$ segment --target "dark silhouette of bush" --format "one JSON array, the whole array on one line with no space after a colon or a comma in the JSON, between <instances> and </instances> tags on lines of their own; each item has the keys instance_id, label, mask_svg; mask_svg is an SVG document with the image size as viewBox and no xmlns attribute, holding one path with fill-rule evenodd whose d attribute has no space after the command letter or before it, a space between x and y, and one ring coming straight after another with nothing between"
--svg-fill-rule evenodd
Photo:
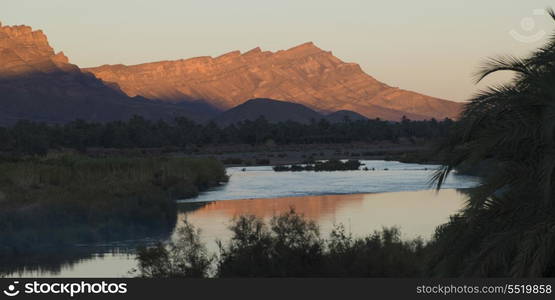
<instances>
[{"instance_id":1,"label":"dark silhouette of bush","mask_svg":"<svg viewBox=\"0 0 555 300\"><path fill-rule=\"evenodd\" d=\"M190 223L185 220L183 226L178 229L176 240L164 245L160 243L153 247L148 248L144 247L138 249L137 255L139 263L137 272L143 277L167 278L184 277L202 278L208 275L210 265L214 259L209 256L205 246L200 241L200 230L194 228Z\"/></svg>"},{"instance_id":2,"label":"dark silhouette of bush","mask_svg":"<svg viewBox=\"0 0 555 300\"><path fill-rule=\"evenodd\" d=\"M339 225L332 232L328 244L328 252L326 266L327 266L326 275L337 277L343 276L348 277L418 277L423 276L427 258L425 243L420 239L416 239L408 241L402 241L399 229L395 227L391 228L385 228L361 239L356 239L346 233L343 226Z\"/></svg>"},{"instance_id":3,"label":"dark silhouette of bush","mask_svg":"<svg viewBox=\"0 0 555 300\"><path fill-rule=\"evenodd\" d=\"M228 245L220 247L220 258L217 264L217 274L221 277L298 277L317 276L321 271L323 256L323 243L320 238L318 227L311 221L306 220L292 210L279 216L272 218L269 228L262 220L252 216L240 216L230 228L234 234Z\"/></svg>"},{"instance_id":4,"label":"dark silhouette of bush","mask_svg":"<svg viewBox=\"0 0 555 300\"><path fill-rule=\"evenodd\" d=\"M345 232L343 225L338 225L331 233L328 239L321 238L318 226L312 221L308 220L292 210L274 217L267 224L261 219L251 215L236 218L230 228L233 234L230 240L225 244L219 242L219 256L210 255L203 251L184 251L184 249L205 249L198 245L198 237L191 237L190 233L199 234L193 229L186 231L186 238L180 240L189 242L177 247L172 243L151 248L143 248L139 252L140 277L185 277L192 276L192 272L185 270L175 273L176 265L191 265L190 261L201 261L202 271L194 274L212 274L217 277L416 277L423 276L427 257L427 246L419 239L402 242L400 232L397 228L385 228L372 234L365 238L355 238ZM191 224L185 223L185 228L193 228ZM208 267L206 261L211 261L212 265Z\"/></svg>"}]
</instances>

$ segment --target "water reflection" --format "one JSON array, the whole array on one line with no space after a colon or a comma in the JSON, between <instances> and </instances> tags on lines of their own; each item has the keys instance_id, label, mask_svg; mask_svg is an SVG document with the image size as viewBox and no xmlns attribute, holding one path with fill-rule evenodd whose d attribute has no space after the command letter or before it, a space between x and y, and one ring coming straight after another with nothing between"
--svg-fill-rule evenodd
<instances>
[{"instance_id":1,"label":"water reflection","mask_svg":"<svg viewBox=\"0 0 555 300\"><path fill-rule=\"evenodd\" d=\"M112 243L68 246L43 249L29 249L23 253L17 253L0 256L0 277L24 277L28 278L53 277L126 277L131 276L130 271L136 267L135 252L138 246L152 245L160 240L169 240L170 234L141 239L121 241Z\"/></svg>"},{"instance_id":2,"label":"water reflection","mask_svg":"<svg viewBox=\"0 0 555 300\"><path fill-rule=\"evenodd\" d=\"M355 236L364 236L383 227L400 226L404 238L412 238L420 236L426 239L430 238L436 226L446 222L449 216L461 208L465 200L465 195L455 189L441 191L437 194L432 191L401 192L389 193L290 197L264 199L250 199L227 201L185 203L179 204L178 225L185 217L202 231L202 238L212 252L217 251L216 238L225 242L232 236L228 228L232 218L239 215L251 214L268 219L293 207L300 213L317 222L324 237L328 235L334 225L341 223ZM128 251L120 251L126 243L112 246L108 245L100 248L83 248L84 252L62 252L39 256L35 259L31 257L24 258L25 262L13 261L10 277L119 277L130 276L129 271L137 267L134 255ZM5 268L10 266L7 257L2 264ZM135 240L127 249L134 249L137 245Z\"/></svg>"},{"instance_id":3,"label":"water reflection","mask_svg":"<svg viewBox=\"0 0 555 300\"><path fill-rule=\"evenodd\" d=\"M134 248L128 251L121 249L92 248L87 247L83 249L59 249L58 251L46 252L28 253L25 258L17 257L10 259L8 256L2 264L2 270L0 274L4 273L9 277L29 277L33 278L48 277L119 277L129 276L129 271L136 266Z\"/></svg>"},{"instance_id":4,"label":"water reflection","mask_svg":"<svg viewBox=\"0 0 555 300\"><path fill-rule=\"evenodd\" d=\"M448 216L460 210L466 198L464 194L456 190L443 190L438 193L428 190L423 191L370 194L337 195L290 197L267 199L255 199L209 202L201 206L197 203L197 209L191 210L188 204L181 204L180 208L188 211L180 211L178 218L178 225L185 218L202 230L202 237L211 249L215 249L215 239L226 241L231 234L228 229L231 219L239 215L250 214L268 219L294 207L296 211L315 221L320 226L323 236L327 236L335 224L343 224L354 236L364 236L383 227L399 226L405 238L412 238L420 236L425 239L429 239L437 226L448 221Z\"/></svg>"}]
</instances>

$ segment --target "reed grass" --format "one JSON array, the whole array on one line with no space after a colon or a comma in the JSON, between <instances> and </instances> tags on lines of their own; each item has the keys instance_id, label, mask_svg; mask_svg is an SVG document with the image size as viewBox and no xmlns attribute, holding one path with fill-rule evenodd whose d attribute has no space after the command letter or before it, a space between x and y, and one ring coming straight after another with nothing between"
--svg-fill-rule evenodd
<instances>
[{"instance_id":1,"label":"reed grass","mask_svg":"<svg viewBox=\"0 0 555 300\"><path fill-rule=\"evenodd\" d=\"M14 252L43 247L57 247L63 245L79 243L90 243L147 236L156 233L170 233L175 224L177 213L175 199L197 196L198 192L228 180L222 163L212 158L144 157L109 157L95 158L81 155L65 153L61 154L50 154L44 157L28 157L0 160L0 253Z\"/></svg>"}]
</instances>

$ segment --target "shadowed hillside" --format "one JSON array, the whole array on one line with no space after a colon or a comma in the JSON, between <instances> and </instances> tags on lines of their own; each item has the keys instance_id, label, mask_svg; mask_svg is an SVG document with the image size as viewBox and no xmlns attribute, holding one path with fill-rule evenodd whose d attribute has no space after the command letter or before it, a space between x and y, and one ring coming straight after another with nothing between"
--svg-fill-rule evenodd
<instances>
[{"instance_id":1,"label":"shadowed hillside","mask_svg":"<svg viewBox=\"0 0 555 300\"><path fill-rule=\"evenodd\" d=\"M207 119L210 115L204 112L202 106L173 105L156 101L156 102L139 97L131 98L119 90L117 85L107 86L91 74L83 73L76 65L70 64L68 58L61 52L56 54L48 42L46 35L41 30L33 31L31 27L25 26L4 26L0 25L0 125L12 124L21 119L28 119L53 123L66 122L78 119L94 121L105 121L127 119L136 114L149 119L172 119L178 116L186 116L194 120L201 121Z\"/></svg>"},{"instance_id":2,"label":"shadowed hillside","mask_svg":"<svg viewBox=\"0 0 555 300\"><path fill-rule=\"evenodd\" d=\"M351 111L346 110L342 110L327 115L325 117L329 122L334 123L344 122L347 119L351 121L356 121L361 120L363 121L369 119L364 116L358 113Z\"/></svg>"},{"instance_id":3,"label":"shadowed hillside","mask_svg":"<svg viewBox=\"0 0 555 300\"><path fill-rule=\"evenodd\" d=\"M222 125L227 125L243 121L249 120L253 121L261 117L272 123L291 121L308 124L311 120L319 120L323 116L303 105L294 103L269 99L252 99L219 115L215 120L216 123Z\"/></svg>"}]
</instances>

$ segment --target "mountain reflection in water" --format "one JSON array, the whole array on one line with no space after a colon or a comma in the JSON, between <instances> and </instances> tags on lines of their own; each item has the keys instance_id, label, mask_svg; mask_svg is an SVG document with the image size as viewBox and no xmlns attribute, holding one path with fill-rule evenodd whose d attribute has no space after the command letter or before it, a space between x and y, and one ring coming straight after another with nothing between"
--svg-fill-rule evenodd
<instances>
[{"instance_id":1,"label":"mountain reflection in water","mask_svg":"<svg viewBox=\"0 0 555 300\"><path fill-rule=\"evenodd\" d=\"M216 239L226 242L232 236L228 228L235 216L251 214L261 217L267 220L294 207L296 211L313 220L320 226L322 237L327 237L334 225L340 223L355 236L365 236L383 227L400 226L404 239L420 236L425 239L429 239L437 226L447 221L450 215L458 211L465 200L465 194L451 188L436 193L431 190L406 192L291 197L208 202L186 203L179 204L178 226L185 217L201 230L201 237L212 253L217 251ZM88 249L78 255L61 254L62 258L54 260L52 256L41 257L50 263L42 263L38 260L28 264L13 265L13 271L6 275L10 277L123 277L130 275L129 271L137 266L133 253L113 251L123 246L119 245L113 249L106 247L102 250Z\"/></svg>"},{"instance_id":2,"label":"mountain reflection in water","mask_svg":"<svg viewBox=\"0 0 555 300\"><path fill-rule=\"evenodd\" d=\"M426 240L430 238L437 226L448 221L449 216L461 208L466 196L457 190L442 190L438 193L428 190L422 191L386 193L290 197L267 199L253 199L209 202L204 204L194 203L187 203L181 204L178 219L178 226L186 218L201 230L202 239L214 250L216 238L225 241L232 235L228 228L233 218L240 215L256 215L267 220L274 216L293 208L299 213L316 222L320 227L322 236L326 237L333 228L334 224L342 224L355 236L365 236L384 227L399 226L404 238L412 238L420 236ZM191 209L190 205L196 205L196 209Z\"/></svg>"}]
</instances>

